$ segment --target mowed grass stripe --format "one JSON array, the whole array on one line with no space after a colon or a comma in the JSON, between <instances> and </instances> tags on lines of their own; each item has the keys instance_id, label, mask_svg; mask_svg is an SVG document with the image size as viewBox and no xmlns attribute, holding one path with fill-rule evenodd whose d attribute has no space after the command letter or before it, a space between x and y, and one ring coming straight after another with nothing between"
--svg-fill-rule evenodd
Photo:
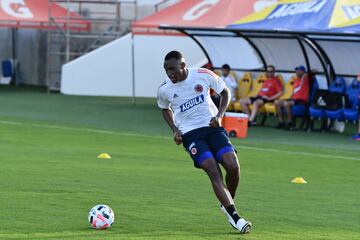
<instances>
[{"instance_id":1,"label":"mowed grass stripe","mask_svg":"<svg viewBox=\"0 0 360 240\"><path fill-rule=\"evenodd\" d=\"M57 129L61 130L74 131L83 131L93 133L113 135L124 136L128 136L146 138L172 140L172 138L164 136L156 135L150 135L131 133L116 132L112 131L95 129L70 127L56 125L40 124L35 124L20 122L0 121L0 124L11 125L26 126L40 128ZM260 147L244 146L245 145L234 144L237 149L247 149L257 151L277 152L284 154L308 156L314 157L329 158L348 160L352 160L359 161L360 157L344 156L333 154L325 154L309 152L299 151L293 151L278 149L271 147L264 148ZM349 150L347 154L352 153Z\"/></svg>"},{"instance_id":2,"label":"mowed grass stripe","mask_svg":"<svg viewBox=\"0 0 360 240\"><path fill-rule=\"evenodd\" d=\"M143 137L139 134L134 136L117 134L108 134L70 129L62 129L21 125L0 124L1 135L0 156L0 181L2 192L0 199L3 215L12 217L0 218L0 239L240 239L359 239L360 234L357 230L359 220L359 192L355 190L358 184L359 161L344 161L337 159L317 158L295 154L284 154L280 152L257 151L253 149L242 149L239 153L242 169L242 181L236 200L241 214L254 223L254 232L247 236L241 236L232 230L218 209L218 203L214 196L207 178L202 171L194 169L191 161L181 147L175 146L170 137L162 138ZM99 232L92 230L87 222L88 209L97 203L108 203L116 212L116 222L112 230ZM302 174L310 183L306 185L295 185L290 183L291 178ZM96 159L96 155L102 151L109 152L113 158L109 160ZM302 148L298 150L306 152L308 148Z\"/></svg>"}]
</instances>

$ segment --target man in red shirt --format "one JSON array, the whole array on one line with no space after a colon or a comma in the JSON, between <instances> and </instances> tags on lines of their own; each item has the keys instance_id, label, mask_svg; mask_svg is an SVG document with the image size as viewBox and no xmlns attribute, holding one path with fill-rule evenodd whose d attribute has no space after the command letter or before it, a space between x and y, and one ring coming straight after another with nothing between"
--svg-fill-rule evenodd
<instances>
[{"instance_id":1,"label":"man in red shirt","mask_svg":"<svg viewBox=\"0 0 360 240\"><path fill-rule=\"evenodd\" d=\"M309 98L309 78L306 72L306 68L303 66L299 66L295 68L296 74L296 78L293 84L293 93L291 99L280 100L276 100L275 103L276 108L279 122L277 128L281 129L285 127L290 130L294 129L295 125L293 121L291 108L295 105L307 105ZM287 124L285 124L285 119L287 120Z\"/></svg>"},{"instance_id":2,"label":"man in red shirt","mask_svg":"<svg viewBox=\"0 0 360 240\"><path fill-rule=\"evenodd\" d=\"M283 93L282 86L279 80L275 75L275 67L272 65L268 65L266 73L266 79L263 84L261 89L256 97L248 98L244 98L239 101L242 107L243 112L249 116L249 126L253 126L256 125L255 118L259 110L264 104L268 102L272 102L276 99L280 97ZM253 108L250 114L249 105L253 103Z\"/></svg>"}]
</instances>

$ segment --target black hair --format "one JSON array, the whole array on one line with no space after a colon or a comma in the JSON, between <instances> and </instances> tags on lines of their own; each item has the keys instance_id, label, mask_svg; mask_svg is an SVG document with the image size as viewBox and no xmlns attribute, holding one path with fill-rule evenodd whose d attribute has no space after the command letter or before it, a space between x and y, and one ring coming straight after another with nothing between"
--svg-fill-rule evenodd
<instances>
[{"instance_id":1,"label":"black hair","mask_svg":"<svg viewBox=\"0 0 360 240\"><path fill-rule=\"evenodd\" d=\"M267 69L269 67L273 69L275 72L276 70L274 65L267 65Z\"/></svg>"},{"instance_id":2,"label":"black hair","mask_svg":"<svg viewBox=\"0 0 360 240\"><path fill-rule=\"evenodd\" d=\"M167 53L165 57L165 61L167 60L174 59L179 60L183 58L183 55L178 51L172 51L168 53Z\"/></svg>"},{"instance_id":3,"label":"black hair","mask_svg":"<svg viewBox=\"0 0 360 240\"><path fill-rule=\"evenodd\" d=\"M231 70L231 66L230 68L229 64L224 64L222 67L222 68L227 70Z\"/></svg>"}]
</instances>

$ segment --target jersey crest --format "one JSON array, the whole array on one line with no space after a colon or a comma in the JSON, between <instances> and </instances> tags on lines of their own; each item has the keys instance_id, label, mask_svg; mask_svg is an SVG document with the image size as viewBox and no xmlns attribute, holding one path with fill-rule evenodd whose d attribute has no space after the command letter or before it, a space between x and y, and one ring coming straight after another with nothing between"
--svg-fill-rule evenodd
<instances>
[{"instance_id":1,"label":"jersey crest","mask_svg":"<svg viewBox=\"0 0 360 240\"><path fill-rule=\"evenodd\" d=\"M204 92L203 91L203 86L201 84L197 84L194 88L195 92L200 93Z\"/></svg>"}]
</instances>

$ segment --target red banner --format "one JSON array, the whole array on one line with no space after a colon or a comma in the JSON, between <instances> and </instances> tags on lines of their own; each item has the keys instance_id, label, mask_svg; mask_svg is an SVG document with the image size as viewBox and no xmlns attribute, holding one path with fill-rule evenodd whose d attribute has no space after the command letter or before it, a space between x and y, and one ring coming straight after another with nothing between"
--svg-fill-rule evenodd
<instances>
[{"instance_id":1,"label":"red banner","mask_svg":"<svg viewBox=\"0 0 360 240\"><path fill-rule=\"evenodd\" d=\"M49 6L48 0L0 0L0 27L21 28L31 28L46 29L58 27L58 28L65 29L67 28L67 13L66 9L52 2ZM90 22L81 19L81 16L74 13L70 14L69 28L74 31L90 31ZM56 26L54 24L50 24L50 20L49 13L51 13L51 17L54 19Z\"/></svg>"},{"instance_id":2,"label":"red banner","mask_svg":"<svg viewBox=\"0 0 360 240\"><path fill-rule=\"evenodd\" d=\"M244 17L254 12L254 6L257 0L183 0L153 15L136 22L133 25L133 33L138 34L147 34L156 35L160 33L157 29L160 25L164 25L192 27L224 27L243 17ZM160 32L163 34L169 35L175 33Z\"/></svg>"}]
</instances>

